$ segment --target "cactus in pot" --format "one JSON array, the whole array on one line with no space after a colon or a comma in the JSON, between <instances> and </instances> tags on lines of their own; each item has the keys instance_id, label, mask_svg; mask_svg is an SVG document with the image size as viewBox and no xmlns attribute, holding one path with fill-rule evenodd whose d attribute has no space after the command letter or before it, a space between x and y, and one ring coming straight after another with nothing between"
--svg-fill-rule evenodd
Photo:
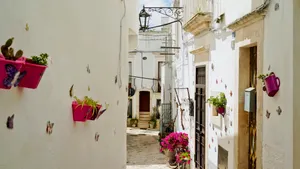
<instances>
[{"instance_id":1,"label":"cactus in pot","mask_svg":"<svg viewBox=\"0 0 300 169\"><path fill-rule=\"evenodd\" d=\"M9 39L8 39L5 44L6 45L2 45L1 48L1 52L6 60L14 60L14 61L20 58L21 56L22 58L23 52L22 50L18 50L15 54L14 51L14 50L11 46L13 43L14 38L13 37Z\"/></svg>"}]
</instances>

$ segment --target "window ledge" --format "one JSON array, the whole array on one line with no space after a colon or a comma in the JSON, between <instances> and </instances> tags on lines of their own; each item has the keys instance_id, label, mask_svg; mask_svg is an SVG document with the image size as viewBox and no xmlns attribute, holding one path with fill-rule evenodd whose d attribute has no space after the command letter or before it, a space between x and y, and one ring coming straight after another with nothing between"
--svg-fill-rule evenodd
<instances>
[{"instance_id":1,"label":"window ledge","mask_svg":"<svg viewBox=\"0 0 300 169\"><path fill-rule=\"evenodd\" d=\"M198 35L204 31L210 29L210 24L212 19L211 14L212 13L197 13L185 24L183 29L187 32L188 32L194 35L194 36Z\"/></svg>"}]
</instances>

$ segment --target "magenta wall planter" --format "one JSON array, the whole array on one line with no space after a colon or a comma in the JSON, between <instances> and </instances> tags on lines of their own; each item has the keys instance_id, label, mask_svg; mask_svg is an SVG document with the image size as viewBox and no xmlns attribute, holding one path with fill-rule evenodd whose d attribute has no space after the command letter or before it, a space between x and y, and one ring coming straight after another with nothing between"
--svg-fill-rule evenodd
<instances>
[{"instance_id":1,"label":"magenta wall planter","mask_svg":"<svg viewBox=\"0 0 300 169\"><path fill-rule=\"evenodd\" d=\"M225 113L225 107L216 107L216 111L224 117Z\"/></svg>"},{"instance_id":2,"label":"magenta wall planter","mask_svg":"<svg viewBox=\"0 0 300 169\"><path fill-rule=\"evenodd\" d=\"M264 80L267 94L268 94L268 96L272 97L279 91L280 85L280 79L277 77L276 77L275 73L271 72L269 76Z\"/></svg>"},{"instance_id":3,"label":"magenta wall planter","mask_svg":"<svg viewBox=\"0 0 300 169\"><path fill-rule=\"evenodd\" d=\"M81 106L83 105L77 105L79 104L75 101L73 101L72 105L73 117L73 121L85 122L87 120L95 120L97 115L98 114L96 114L92 112L93 108L91 106L85 105ZM100 105L96 108L99 110L100 110L102 106Z\"/></svg>"},{"instance_id":4,"label":"magenta wall planter","mask_svg":"<svg viewBox=\"0 0 300 169\"><path fill-rule=\"evenodd\" d=\"M10 89L12 86L17 87L22 79L23 78L25 77L26 73L21 71L21 72L17 78L15 79L16 74L20 71L21 68L24 63L25 58L23 57L15 61L11 60L6 60L3 55L0 54L0 88L5 89Z\"/></svg>"},{"instance_id":5,"label":"magenta wall planter","mask_svg":"<svg viewBox=\"0 0 300 169\"><path fill-rule=\"evenodd\" d=\"M47 67L47 66L35 64L30 63L26 62L25 63L22 67L20 72L25 71L28 73L27 74L20 82L18 86L21 87L35 89L37 88L44 73Z\"/></svg>"}]
</instances>

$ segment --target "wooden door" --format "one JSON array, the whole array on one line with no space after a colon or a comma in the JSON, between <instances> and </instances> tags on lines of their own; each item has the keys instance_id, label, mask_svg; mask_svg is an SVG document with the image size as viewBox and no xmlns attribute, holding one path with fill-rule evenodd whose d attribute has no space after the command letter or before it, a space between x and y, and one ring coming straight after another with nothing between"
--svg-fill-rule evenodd
<instances>
[{"instance_id":1,"label":"wooden door","mask_svg":"<svg viewBox=\"0 0 300 169\"><path fill-rule=\"evenodd\" d=\"M148 91L141 91L139 97L139 111L142 112L150 112L150 92Z\"/></svg>"},{"instance_id":2,"label":"wooden door","mask_svg":"<svg viewBox=\"0 0 300 169\"><path fill-rule=\"evenodd\" d=\"M205 135L206 117L206 112L205 108L206 98L205 93L206 95L206 68L204 67L198 67L200 68L196 68L196 87L195 100L196 104L195 119L195 159L194 157L195 163L195 167L198 169L205 169L205 139L206 133Z\"/></svg>"}]
</instances>

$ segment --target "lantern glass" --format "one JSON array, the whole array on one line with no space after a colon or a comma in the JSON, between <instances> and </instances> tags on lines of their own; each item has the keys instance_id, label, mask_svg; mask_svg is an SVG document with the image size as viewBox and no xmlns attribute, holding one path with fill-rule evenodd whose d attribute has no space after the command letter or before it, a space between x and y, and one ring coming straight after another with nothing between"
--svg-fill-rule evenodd
<instances>
[{"instance_id":1,"label":"lantern glass","mask_svg":"<svg viewBox=\"0 0 300 169\"><path fill-rule=\"evenodd\" d=\"M146 12L145 8L144 8L140 11L139 16L140 26L140 30L144 31L149 28L149 23L150 17L151 15Z\"/></svg>"}]
</instances>

